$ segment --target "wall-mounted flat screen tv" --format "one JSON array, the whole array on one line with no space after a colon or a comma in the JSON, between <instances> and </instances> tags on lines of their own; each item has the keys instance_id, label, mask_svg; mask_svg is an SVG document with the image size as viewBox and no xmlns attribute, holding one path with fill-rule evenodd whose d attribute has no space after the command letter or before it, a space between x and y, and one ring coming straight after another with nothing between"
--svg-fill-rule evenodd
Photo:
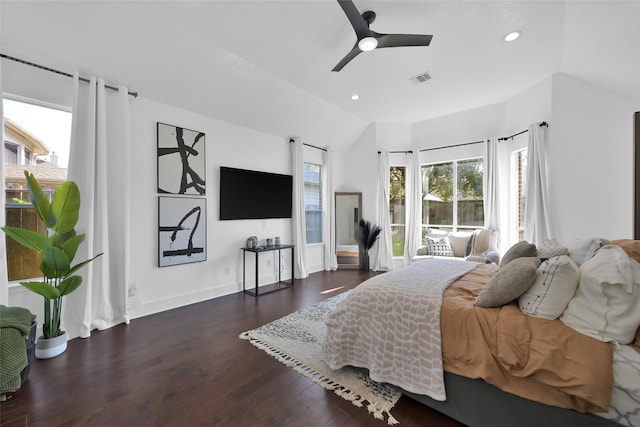
<instances>
[{"instance_id":1,"label":"wall-mounted flat screen tv","mask_svg":"<svg viewBox=\"0 0 640 427\"><path fill-rule=\"evenodd\" d=\"M280 218L292 218L292 195L293 177L288 175L226 167L220 166L220 220L255 219Z\"/></svg>"}]
</instances>

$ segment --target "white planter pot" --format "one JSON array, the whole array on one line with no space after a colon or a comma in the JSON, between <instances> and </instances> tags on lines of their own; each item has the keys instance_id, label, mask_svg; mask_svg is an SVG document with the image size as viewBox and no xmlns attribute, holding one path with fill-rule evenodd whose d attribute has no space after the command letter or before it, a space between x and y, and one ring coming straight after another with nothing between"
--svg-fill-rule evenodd
<instances>
[{"instance_id":1,"label":"white planter pot","mask_svg":"<svg viewBox=\"0 0 640 427\"><path fill-rule=\"evenodd\" d=\"M62 335L52 338L46 339L42 336L38 338L36 342L35 357L39 359L46 359L55 357L61 354L66 350L67 346L67 335L65 331Z\"/></svg>"}]
</instances>

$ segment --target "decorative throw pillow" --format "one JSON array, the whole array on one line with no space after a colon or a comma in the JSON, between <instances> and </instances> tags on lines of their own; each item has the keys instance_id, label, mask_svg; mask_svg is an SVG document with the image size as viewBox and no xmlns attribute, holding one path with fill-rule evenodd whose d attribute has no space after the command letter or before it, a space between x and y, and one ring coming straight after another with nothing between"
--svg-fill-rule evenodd
<instances>
[{"instance_id":1,"label":"decorative throw pillow","mask_svg":"<svg viewBox=\"0 0 640 427\"><path fill-rule=\"evenodd\" d=\"M536 257L537 251L536 246L525 241L520 241L509 248L502 258L500 262L500 267L504 267L510 262L518 258L523 257Z\"/></svg>"},{"instance_id":2,"label":"decorative throw pillow","mask_svg":"<svg viewBox=\"0 0 640 427\"><path fill-rule=\"evenodd\" d=\"M541 263L538 269L535 281L531 287L519 297L518 304L521 311L528 315L554 320L562 314L573 297L579 284L580 276L578 268L571 258L567 254L553 257Z\"/></svg>"},{"instance_id":3,"label":"decorative throw pillow","mask_svg":"<svg viewBox=\"0 0 640 427\"><path fill-rule=\"evenodd\" d=\"M473 235L473 232L449 232L448 237L455 257L464 257L468 244L470 240Z\"/></svg>"},{"instance_id":4,"label":"decorative throw pillow","mask_svg":"<svg viewBox=\"0 0 640 427\"><path fill-rule=\"evenodd\" d=\"M427 255L438 256L442 256L453 257L454 255L450 242L448 237L444 236L436 239L429 237L426 238L426 245Z\"/></svg>"},{"instance_id":5,"label":"decorative throw pillow","mask_svg":"<svg viewBox=\"0 0 640 427\"><path fill-rule=\"evenodd\" d=\"M603 246L609 243L608 240L600 238L577 238L570 241L567 245L569 255L578 266L580 266L585 262L594 256L597 251Z\"/></svg>"},{"instance_id":6,"label":"decorative throw pillow","mask_svg":"<svg viewBox=\"0 0 640 427\"><path fill-rule=\"evenodd\" d=\"M560 320L568 326L584 334L605 342L613 341L622 344L628 344L634 341L637 330L640 325L640 263L629 257L622 248L614 245L608 245L603 247L580 267L580 282L575 295L569 303Z\"/></svg>"},{"instance_id":7,"label":"decorative throw pillow","mask_svg":"<svg viewBox=\"0 0 640 427\"><path fill-rule=\"evenodd\" d=\"M526 291L533 283L536 278L538 268L540 264L540 259L536 257L521 257L513 260L499 270L497 274L487 283L474 302L475 306L486 308L491 307L498 307L509 303L516 299Z\"/></svg>"},{"instance_id":8,"label":"decorative throw pillow","mask_svg":"<svg viewBox=\"0 0 640 427\"><path fill-rule=\"evenodd\" d=\"M552 240L547 240L540 245L537 246L537 256L540 258L550 258L563 255L568 255L569 253L568 249L558 244L555 240L551 239Z\"/></svg>"},{"instance_id":9,"label":"decorative throw pillow","mask_svg":"<svg viewBox=\"0 0 640 427\"><path fill-rule=\"evenodd\" d=\"M632 345L638 352L640 352L640 325L637 330L634 342L633 341Z\"/></svg>"}]
</instances>

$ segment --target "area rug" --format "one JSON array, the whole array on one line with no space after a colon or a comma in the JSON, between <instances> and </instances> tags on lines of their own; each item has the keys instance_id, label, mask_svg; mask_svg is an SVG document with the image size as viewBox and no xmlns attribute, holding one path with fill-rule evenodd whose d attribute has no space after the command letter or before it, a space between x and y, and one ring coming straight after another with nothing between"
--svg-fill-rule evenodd
<instances>
[{"instance_id":1,"label":"area rug","mask_svg":"<svg viewBox=\"0 0 640 427\"><path fill-rule=\"evenodd\" d=\"M329 313L349 293L346 292L295 312L289 315L253 330L241 334L239 338L249 340L253 345L325 388L333 391L339 396L350 401L356 406L361 407L365 405L370 413L377 419L384 420L385 414L389 425L399 424L390 412L401 396L401 392L391 385L376 383L369 378L365 370L350 367L334 370L328 367L324 360L323 347L327 331L325 323Z\"/></svg>"}]
</instances>

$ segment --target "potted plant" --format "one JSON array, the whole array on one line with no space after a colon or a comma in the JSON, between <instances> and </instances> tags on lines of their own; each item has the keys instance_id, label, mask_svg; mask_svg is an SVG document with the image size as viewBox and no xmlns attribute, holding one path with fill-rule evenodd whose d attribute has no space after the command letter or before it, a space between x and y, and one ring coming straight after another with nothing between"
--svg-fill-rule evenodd
<instances>
[{"instance_id":1,"label":"potted plant","mask_svg":"<svg viewBox=\"0 0 640 427\"><path fill-rule=\"evenodd\" d=\"M62 305L62 297L76 290L82 284L82 277L73 274L103 253L72 266L78 248L85 238L85 234L76 234L75 227L78 220L80 204L80 192L74 181L67 181L57 188L51 200L43 192L34 175L25 170L30 201L39 217L48 229L48 235L15 227L6 226L1 229L10 237L23 246L38 251L42 257L40 269L43 275L43 281L20 282L20 284L31 291L44 297L44 312L43 335L36 341L36 357L41 358L55 357L66 350L66 333L60 329Z\"/></svg>"},{"instance_id":2,"label":"potted plant","mask_svg":"<svg viewBox=\"0 0 640 427\"><path fill-rule=\"evenodd\" d=\"M359 245L360 251L360 268L363 270L369 270L369 256L368 252L376 241L381 231L380 227L365 220L361 219L355 230L355 238Z\"/></svg>"}]
</instances>

